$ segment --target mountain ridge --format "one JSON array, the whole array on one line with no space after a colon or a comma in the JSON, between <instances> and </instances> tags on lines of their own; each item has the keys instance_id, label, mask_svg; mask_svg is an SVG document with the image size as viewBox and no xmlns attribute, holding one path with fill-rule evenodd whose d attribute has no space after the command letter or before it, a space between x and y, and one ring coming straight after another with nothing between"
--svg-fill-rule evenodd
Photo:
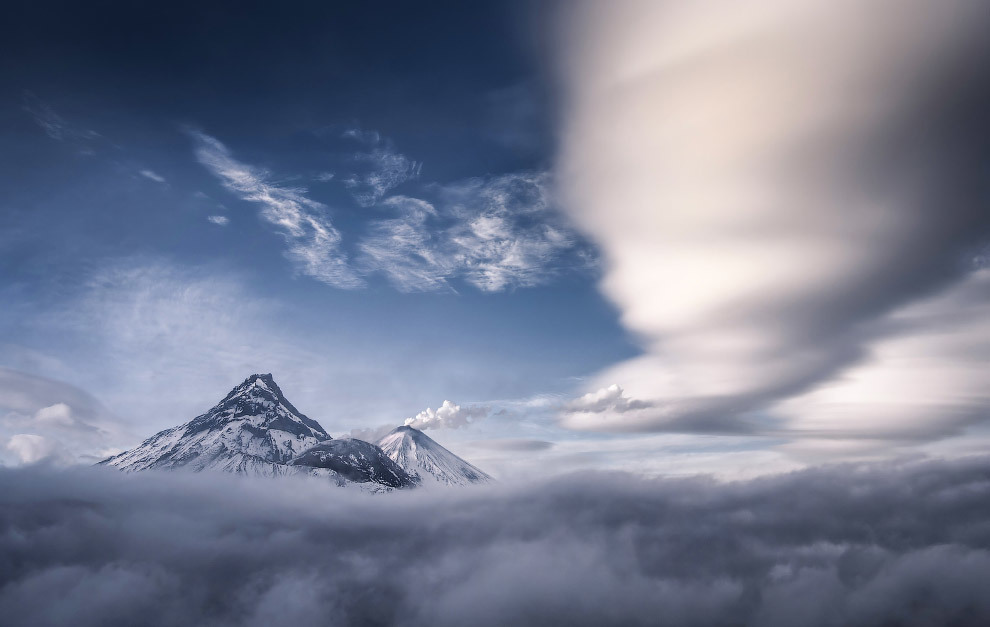
<instances>
[{"instance_id":1,"label":"mountain ridge","mask_svg":"<svg viewBox=\"0 0 990 627\"><path fill-rule=\"evenodd\" d=\"M329 478L341 486L356 484L377 492L414 487L425 483L464 485L492 480L489 476L447 450L418 430L411 437L417 441L410 456L406 447L394 447L398 460L377 444L353 438L332 438L319 422L300 412L285 396L271 374L251 374L211 409L185 423L156 433L134 448L101 461L98 465L113 467L126 472L161 470L217 471L268 477L303 474ZM425 464L414 463L407 469L402 463L417 460L415 452L421 450ZM400 427L391 433L405 434L408 427ZM440 471L440 476L430 475L430 469Z\"/></svg>"}]
</instances>

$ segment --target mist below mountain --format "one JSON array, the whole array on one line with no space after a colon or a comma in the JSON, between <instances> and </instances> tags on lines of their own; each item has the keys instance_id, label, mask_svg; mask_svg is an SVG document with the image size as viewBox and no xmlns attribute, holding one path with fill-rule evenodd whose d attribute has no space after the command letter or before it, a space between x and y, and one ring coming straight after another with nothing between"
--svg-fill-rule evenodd
<instances>
[{"instance_id":1,"label":"mist below mountain","mask_svg":"<svg viewBox=\"0 0 990 627\"><path fill-rule=\"evenodd\" d=\"M219 473L118 473L102 467L62 473L35 468L0 470L0 621L7 627L70 624L80 627L116 625L396 625L400 626L605 625L990 625L986 582L990 576L990 457L950 461L825 467L727 485L707 479L649 479L618 473L588 473L518 484L499 483L456 490L400 490L379 496L338 489L318 478L288 482Z\"/></svg>"}]
</instances>

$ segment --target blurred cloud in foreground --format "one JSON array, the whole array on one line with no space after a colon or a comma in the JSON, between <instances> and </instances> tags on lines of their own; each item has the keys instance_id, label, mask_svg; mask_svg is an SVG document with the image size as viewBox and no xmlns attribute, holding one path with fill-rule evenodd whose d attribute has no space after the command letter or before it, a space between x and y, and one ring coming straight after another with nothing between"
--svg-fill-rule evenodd
<instances>
[{"instance_id":1,"label":"blurred cloud in foreground","mask_svg":"<svg viewBox=\"0 0 990 627\"><path fill-rule=\"evenodd\" d=\"M986 272L965 260L990 238L986 167L990 153L990 67L986 65L988 13L981 2L894 1L805 3L765 0L757 3L589 2L569 6L562 30L560 62L566 103L558 174L566 210L602 250L604 276L599 287L620 309L622 323L641 338L644 355L610 367L588 383L587 412L574 405L561 419L570 428L614 431L777 432L814 448L814 442L848 442L943 438L987 417L990 350L984 313L990 306ZM625 392L621 403L606 403L612 385Z\"/></svg>"}]
</instances>

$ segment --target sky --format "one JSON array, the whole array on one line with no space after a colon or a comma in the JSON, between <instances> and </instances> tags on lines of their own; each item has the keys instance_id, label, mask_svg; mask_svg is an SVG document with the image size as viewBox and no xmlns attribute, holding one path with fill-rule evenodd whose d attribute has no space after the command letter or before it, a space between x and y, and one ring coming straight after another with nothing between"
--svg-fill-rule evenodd
<instances>
[{"instance_id":1,"label":"sky","mask_svg":"<svg viewBox=\"0 0 990 627\"><path fill-rule=\"evenodd\" d=\"M91 463L206 411L249 374L271 372L294 405L334 434L367 437L408 421L488 472L505 479L591 468L738 478L830 461L927 456L954 457L986 449L990 405L990 67L985 63L987 10L980 2L840 2L819 5L767 0L754 7L654 2L289 3L13 3L0 33L0 459L5 466L36 462Z\"/></svg>"}]
</instances>

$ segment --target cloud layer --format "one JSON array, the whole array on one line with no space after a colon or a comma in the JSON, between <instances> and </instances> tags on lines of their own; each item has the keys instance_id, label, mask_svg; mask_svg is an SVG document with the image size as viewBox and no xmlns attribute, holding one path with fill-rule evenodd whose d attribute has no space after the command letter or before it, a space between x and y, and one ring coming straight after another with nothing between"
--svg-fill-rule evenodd
<instances>
[{"instance_id":1,"label":"cloud layer","mask_svg":"<svg viewBox=\"0 0 990 627\"><path fill-rule=\"evenodd\" d=\"M987 408L984 382L990 374L984 331L976 321L943 337L938 328L888 322L907 316L933 293L946 319L965 311L947 307L959 282L975 282L963 292L979 291L969 257L989 237L985 166L990 150L985 112L990 104L990 74L985 65L987 13L977 2L961 2L948 12L940 2L802 3L767 0L756 4L643 2L586 3L570 14L562 57L568 104L559 173L568 211L604 251L603 292L620 307L622 323L642 339L644 355L609 369L590 383L589 391L615 384L647 405L635 411L576 412L564 417L567 426L592 429L736 431L753 429L749 415L811 390L820 409L827 387L847 385L850 377L873 390L897 368L906 384L955 361L954 376L927 380L927 394L902 423L889 420L899 403L882 403L879 392L848 393L828 409L844 426L825 420L817 426L842 430L856 418L867 432L875 419L886 437L938 430L946 402L958 406L953 415L971 415ZM776 420L809 414L790 405ZM810 434L808 423L791 426Z\"/></svg>"},{"instance_id":2,"label":"cloud layer","mask_svg":"<svg viewBox=\"0 0 990 627\"><path fill-rule=\"evenodd\" d=\"M417 625L702 625L979 625L990 620L985 584L990 572L990 459L978 458L951 462L825 468L741 483L721 484L702 479L648 481L621 474L568 476L554 481L441 494L416 493L368 496L302 480L290 490L273 490L270 482L209 475L125 476L94 471L70 474L0 470L0 587L0 610L7 625L264 625L364 624Z\"/></svg>"}]
</instances>

